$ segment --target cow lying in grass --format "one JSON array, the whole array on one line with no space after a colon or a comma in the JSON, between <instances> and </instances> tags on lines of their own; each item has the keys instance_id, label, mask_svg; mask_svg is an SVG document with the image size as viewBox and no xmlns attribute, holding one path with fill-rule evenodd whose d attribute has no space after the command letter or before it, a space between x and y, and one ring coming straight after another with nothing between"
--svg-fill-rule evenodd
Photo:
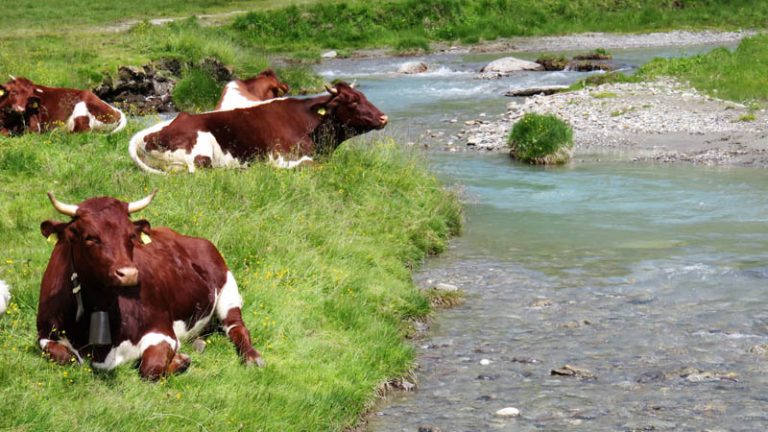
<instances>
[{"instance_id":1,"label":"cow lying in grass","mask_svg":"<svg viewBox=\"0 0 768 432\"><path fill-rule=\"evenodd\" d=\"M130 204L110 197L91 198L77 205L61 203L48 193L52 204L59 212L72 218L69 222L44 221L40 227L44 236L57 239L41 284L37 323L39 343L44 353L57 363L66 364L91 356L94 368L111 369L124 363L140 360L139 371L142 377L153 380L186 370L191 358L178 352L181 339L193 337L203 331L214 317L234 344L245 364L265 365L259 353L252 347L249 333L241 318L242 300L235 280L215 246L208 240L181 235L168 228L151 228L147 220L131 221L129 215L148 206L155 194Z\"/></svg>"},{"instance_id":2,"label":"cow lying in grass","mask_svg":"<svg viewBox=\"0 0 768 432\"><path fill-rule=\"evenodd\" d=\"M214 110L215 111L225 111L240 108L245 108L258 105L264 101L271 99L280 97L288 93L290 89L288 85L280 81L272 69L266 69L254 77L243 80L234 80L229 82L223 89L221 97Z\"/></svg>"},{"instance_id":3,"label":"cow lying in grass","mask_svg":"<svg viewBox=\"0 0 768 432\"><path fill-rule=\"evenodd\" d=\"M71 132L80 132L95 130L116 132L122 130L126 125L126 117L121 111L103 101L90 91L65 88L48 87L36 84L25 78L12 76L10 81L0 86L0 110L2 114L4 126L2 128L5 134L18 134L26 131L41 132L63 125Z\"/></svg>"},{"instance_id":4,"label":"cow lying in grass","mask_svg":"<svg viewBox=\"0 0 768 432\"><path fill-rule=\"evenodd\" d=\"M180 168L193 172L199 167L241 167L256 159L269 159L279 167L290 168L312 160L312 156L318 151L335 149L341 142L360 134L385 127L389 119L359 91L345 83L340 83L328 88L328 94L305 99L293 98L274 99L253 107L194 115L183 113L170 122L165 122L141 131L132 137L129 146L129 154L139 167L148 172L159 173Z\"/></svg>"}]
</instances>

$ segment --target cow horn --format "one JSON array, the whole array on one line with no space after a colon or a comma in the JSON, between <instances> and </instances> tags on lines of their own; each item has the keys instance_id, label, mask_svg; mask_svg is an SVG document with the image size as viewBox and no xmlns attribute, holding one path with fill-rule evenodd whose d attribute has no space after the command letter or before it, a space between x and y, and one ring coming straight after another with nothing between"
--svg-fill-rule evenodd
<instances>
[{"instance_id":1,"label":"cow horn","mask_svg":"<svg viewBox=\"0 0 768 432\"><path fill-rule=\"evenodd\" d=\"M48 191L47 194L52 204L56 210L65 215L73 217L76 213L78 209L77 205L63 203L57 200L52 192Z\"/></svg>"},{"instance_id":2,"label":"cow horn","mask_svg":"<svg viewBox=\"0 0 768 432\"><path fill-rule=\"evenodd\" d=\"M10 79L14 81L16 80L16 77L12 75L9 74Z\"/></svg>"},{"instance_id":3,"label":"cow horn","mask_svg":"<svg viewBox=\"0 0 768 432\"><path fill-rule=\"evenodd\" d=\"M330 87L327 85L325 85L326 90L331 94L333 95L337 95L338 93L338 89L334 88L335 87Z\"/></svg>"},{"instance_id":4,"label":"cow horn","mask_svg":"<svg viewBox=\"0 0 768 432\"><path fill-rule=\"evenodd\" d=\"M351 86L349 87L354 89L356 85L356 80L357 82L356 78L350 85Z\"/></svg>"},{"instance_id":5,"label":"cow horn","mask_svg":"<svg viewBox=\"0 0 768 432\"><path fill-rule=\"evenodd\" d=\"M43 93L43 90L39 88L35 88L35 90L34 91L41 94Z\"/></svg>"},{"instance_id":6,"label":"cow horn","mask_svg":"<svg viewBox=\"0 0 768 432\"><path fill-rule=\"evenodd\" d=\"M144 209L150 204L157 192L157 189L154 189L152 193L144 198L140 200L129 203L128 208L128 212L131 213L137 212Z\"/></svg>"}]
</instances>

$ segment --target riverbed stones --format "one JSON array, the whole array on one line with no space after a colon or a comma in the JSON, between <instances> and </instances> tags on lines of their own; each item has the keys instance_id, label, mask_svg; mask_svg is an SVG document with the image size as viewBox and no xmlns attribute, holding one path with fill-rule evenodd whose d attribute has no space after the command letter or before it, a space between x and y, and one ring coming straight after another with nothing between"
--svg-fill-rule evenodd
<instances>
[{"instance_id":1,"label":"riverbed stones","mask_svg":"<svg viewBox=\"0 0 768 432\"><path fill-rule=\"evenodd\" d=\"M540 71L544 70L544 67L538 63L513 57L504 57L491 62L481 69L480 73L492 75L502 76L521 71Z\"/></svg>"},{"instance_id":2,"label":"riverbed stones","mask_svg":"<svg viewBox=\"0 0 768 432\"><path fill-rule=\"evenodd\" d=\"M494 413L498 417L503 417L508 418L517 417L521 415L520 410L514 407L508 407L500 409Z\"/></svg>"}]
</instances>

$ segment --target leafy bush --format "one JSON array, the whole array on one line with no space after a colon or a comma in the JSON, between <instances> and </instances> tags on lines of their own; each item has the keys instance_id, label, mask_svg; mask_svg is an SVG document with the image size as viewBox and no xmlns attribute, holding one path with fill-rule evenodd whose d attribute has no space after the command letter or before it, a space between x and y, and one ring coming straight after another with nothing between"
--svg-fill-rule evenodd
<instances>
[{"instance_id":1,"label":"leafy bush","mask_svg":"<svg viewBox=\"0 0 768 432\"><path fill-rule=\"evenodd\" d=\"M511 150L511 156L523 162L535 164L564 164L570 159L573 143L573 133L571 127L564 121L553 115L544 115L529 113L523 116L514 126L511 132L508 143Z\"/></svg>"},{"instance_id":2,"label":"leafy bush","mask_svg":"<svg viewBox=\"0 0 768 432\"><path fill-rule=\"evenodd\" d=\"M209 110L213 108L217 102L223 87L211 76L203 71L195 68L187 71L182 79L178 81L172 92L173 101L177 108L182 111L198 111Z\"/></svg>"}]
</instances>

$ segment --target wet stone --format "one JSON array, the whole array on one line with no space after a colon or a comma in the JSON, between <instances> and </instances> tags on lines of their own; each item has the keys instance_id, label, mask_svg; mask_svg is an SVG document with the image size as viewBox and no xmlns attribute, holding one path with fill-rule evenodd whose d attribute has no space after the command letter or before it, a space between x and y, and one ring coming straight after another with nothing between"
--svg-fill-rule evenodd
<instances>
[{"instance_id":1,"label":"wet stone","mask_svg":"<svg viewBox=\"0 0 768 432\"><path fill-rule=\"evenodd\" d=\"M480 374L482 375L478 375L476 379L482 381L494 381L496 380L501 376L497 374L493 375L488 375Z\"/></svg>"},{"instance_id":2,"label":"wet stone","mask_svg":"<svg viewBox=\"0 0 768 432\"><path fill-rule=\"evenodd\" d=\"M580 378L586 380L596 380L597 376L590 371L586 369L577 367L570 365L564 365L563 367L551 370L550 374L554 376L558 376L575 377Z\"/></svg>"},{"instance_id":3,"label":"wet stone","mask_svg":"<svg viewBox=\"0 0 768 432\"><path fill-rule=\"evenodd\" d=\"M431 425L423 425L418 427L417 431L420 432L441 432L443 431L439 428L435 426Z\"/></svg>"},{"instance_id":4,"label":"wet stone","mask_svg":"<svg viewBox=\"0 0 768 432\"><path fill-rule=\"evenodd\" d=\"M507 407L496 411L495 415L499 417L517 417L520 415L520 411L516 408L512 407Z\"/></svg>"}]
</instances>

